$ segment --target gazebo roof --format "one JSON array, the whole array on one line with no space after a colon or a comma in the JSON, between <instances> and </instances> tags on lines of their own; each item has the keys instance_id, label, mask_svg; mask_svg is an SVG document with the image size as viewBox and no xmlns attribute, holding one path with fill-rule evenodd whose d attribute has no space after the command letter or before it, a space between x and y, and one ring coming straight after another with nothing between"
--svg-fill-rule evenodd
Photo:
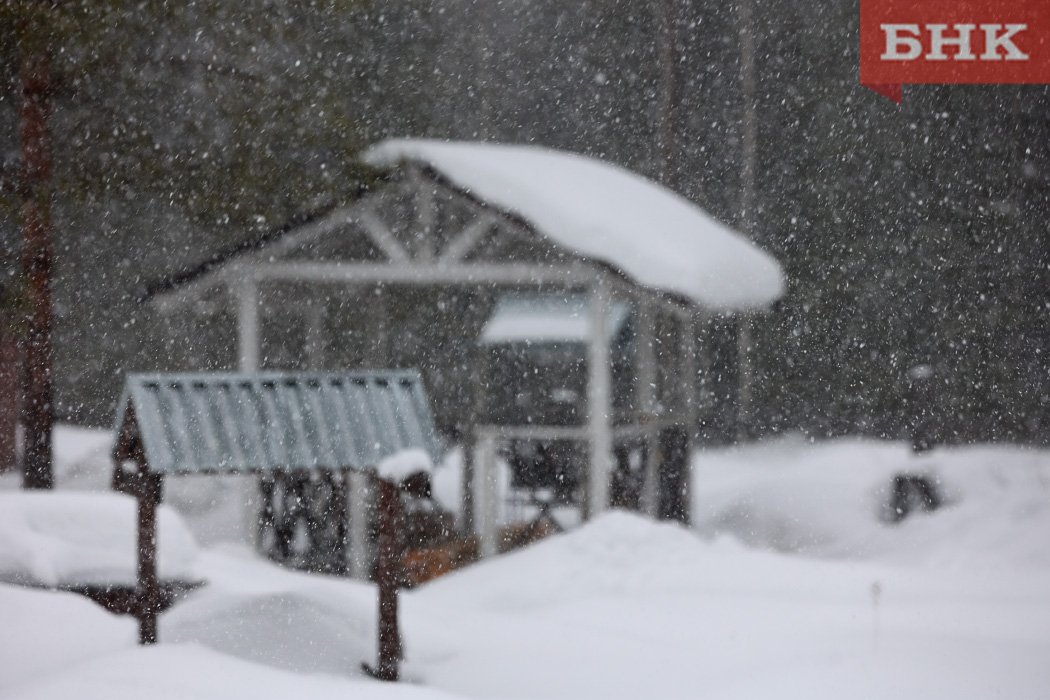
<instances>
[{"instance_id":1,"label":"gazebo roof","mask_svg":"<svg viewBox=\"0 0 1050 700\"><path fill-rule=\"evenodd\" d=\"M436 171L457 186L491 204L519 216L558 245L612 265L643 285L679 294L720 312L765 308L783 294L783 271L773 258L739 234L716 221L698 207L669 190L623 168L580 155L531 146L404 139L381 142L365 152L364 159L375 166L392 168L402 161L418 162Z\"/></svg>"},{"instance_id":2,"label":"gazebo roof","mask_svg":"<svg viewBox=\"0 0 1050 700\"><path fill-rule=\"evenodd\" d=\"M421 379L415 371L329 373L219 373L128 375L117 416L118 458L131 457L120 453L133 417L150 472L166 474L225 473L304 469L366 469L376 467L380 461L406 449L422 449L436 461L438 444Z\"/></svg>"}]
</instances>

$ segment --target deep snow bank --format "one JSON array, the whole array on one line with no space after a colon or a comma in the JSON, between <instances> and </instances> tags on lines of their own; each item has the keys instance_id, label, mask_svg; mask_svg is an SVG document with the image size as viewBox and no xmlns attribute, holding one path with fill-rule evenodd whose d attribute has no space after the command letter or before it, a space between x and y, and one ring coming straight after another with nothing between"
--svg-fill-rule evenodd
<instances>
[{"instance_id":1,"label":"deep snow bank","mask_svg":"<svg viewBox=\"0 0 1050 700\"><path fill-rule=\"evenodd\" d=\"M160 638L163 643L194 642L242 659L297 672L359 675L361 663L374 661L376 604L374 587L368 584L337 577L307 574L279 567L248 552L228 549L204 552L197 563L196 571L208 583L166 612L160 619Z\"/></svg>"},{"instance_id":2,"label":"deep snow bank","mask_svg":"<svg viewBox=\"0 0 1050 700\"><path fill-rule=\"evenodd\" d=\"M112 615L84 597L69 593L27 589L0 583L0 691L0 696L8 697L5 689L18 683L54 674L61 669L113 651L133 646L137 643L137 623L131 618Z\"/></svg>"},{"instance_id":3,"label":"deep snow bank","mask_svg":"<svg viewBox=\"0 0 1050 700\"><path fill-rule=\"evenodd\" d=\"M784 439L757 445L695 454L693 462L693 520L697 531L710 537L728 535L753 547L825 557L876 560L939 567L997 566L1050 569L1050 452L999 446L947 448L916 456L903 444L848 439L812 444L798 440ZM918 513L897 524L886 523L885 512L894 475L904 473L929 476L945 499L945 506L932 514Z\"/></svg>"},{"instance_id":4,"label":"deep snow bank","mask_svg":"<svg viewBox=\"0 0 1050 700\"><path fill-rule=\"evenodd\" d=\"M0 580L53 586L69 584L135 584L137 569L137 505L133 497L112 493L25 492L0 492ZM193 578L192 565L197 552L195 542L177 513L163 506L158 510L158 571L161 578L189 580Z\"/></svg>"},{"instance_id":5,"label":"deep snow bank","mask_svg":"<svg viewBox=\"0 0 1050 700\"><path fill-rule=\"evenodd\" d=\"M232 658L195 645L162 645L154 647L133 649L102 657L88 664L73 667L64 673L41 678L39 682L18 687L5 694L5 700L141 700L146 697L152 700L258 700L262 698L308 698L312 700L346 700L443 700L452 697L443 692L406 684L396 684L365 680L351 680L321 675L296 674Z\"/></svg>"}]
</instances>

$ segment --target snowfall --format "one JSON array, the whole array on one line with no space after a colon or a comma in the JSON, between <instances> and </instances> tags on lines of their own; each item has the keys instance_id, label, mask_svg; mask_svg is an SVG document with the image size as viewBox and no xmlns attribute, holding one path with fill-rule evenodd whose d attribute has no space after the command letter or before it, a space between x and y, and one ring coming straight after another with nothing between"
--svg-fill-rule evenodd
<instances>
[{"instance_id":1,"label":"snowfall","mask_svg":"<svg viewBox=\"0 0 1050 700\"><path fill-rule=\"evenodd\" d=\"M916 457L902 444L848 439L819 443L790 438L694 454L693 523L689 529L615 511L524 549L490 559L402 594L403 683L381 683L362 674L361 663L374 661L375 590L368 583L277 568L236 543L225 542L235 487L216 479L169 483L159 526L160 575L206 581L161 617L159 645L139 648L135 620L109 614L85 598L53 589L69 583L130 581L134 568L134 502L109 492L108 433L67 427L57 431L57 492L22 494L13 474L0 477L0 697L12 700L303 698L413 699L442 698L778 698L1050 698L1050 452L998 446L941 449ZM886 506L895 474L924 475L939 488L945 507L891 524ZM437 497L454 503L458 461L454 452L433 473Z\"/></svg>"}]
</instances>

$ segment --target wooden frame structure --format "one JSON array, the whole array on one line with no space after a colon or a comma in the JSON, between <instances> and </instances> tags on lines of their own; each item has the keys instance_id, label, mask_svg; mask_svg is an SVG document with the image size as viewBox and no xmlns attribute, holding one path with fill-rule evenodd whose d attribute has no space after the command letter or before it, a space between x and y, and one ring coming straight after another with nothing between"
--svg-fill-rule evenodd
<instances>
[{"instance_id":1,"label":"wooden frame structure","mask_svg":"<svg viewBox=\"0 0 1050 700\"><path fill-rule=\"evenodd\" d=\"M261 330L269 287L292 283L318 290L318 296L363 296L360 290L393 285L432 288L467 287L490 294L497 289L562 290L587 295L590 338L588 343L587 420L569 437L587 442L590 456L585 482L585 517L593 517L608 508L614 442L620 435L634 435L648 444L643 508L654 515L658 512L659 465L655 446L663 429L677 426L696 444L702 415L712 410L707 344L699 338L715 312L684 296L637 283L609 264L560 248L522 216L490 204L452 182L428 164L408 160L390 174L387 183L347 205L336 207L250 250L242 250L153 287L148 296L161 312L232 313L236 321L237 366L244 372L261 368ZM496 456L497 442L522 432L550 437L567 429L541 426L517 427L479 425L475 414L466 435L468 446L462 481L464 527L467 532L482 530L483 551L493 551L492 511L482 478ZM638 315L639 336L634 409L631 416L615 416L611 403L611 374L606 320L612 303L628 303ZM326 301L301 303L307 328L306 364L324 363ZM745 358L741 362L739 415L747 416L750 378ZM381 336L389 332L388 322L377 312L368 331ZM748 323L740 323L739 347L743 358L749 350ZM331 241L344 242L350 254L326 254Z\"/></svg>"},{"instance_id":2,"label":"wooden frame structure","mask_svg":"<svg viewBox=\"0 0 1050 700\"><path fill-rule=\"evenodd\" d=\"M402 507L399 486L381 478L374 470L381 460L405 449L423 449L435 460L438 446L418 373L403 371L341 374L275 373L130 375L118 410L113 489L135 496L138 502L138 547L137 588L128 610L140 621L139 643L146 645L157 642L157 615L171 603L158 577L156 543L157 506L161 502L164 476L322 470L338 475L338 484L346 484L352 473L369 479L376 498L379 529L377 580L379 589L378 661L372 675L385 680L397 680L401 647L397 616L397 590L400 584L399 526ZM346 513L332 513L332 517L343 521Z\"/></svg>"}]
</instances>

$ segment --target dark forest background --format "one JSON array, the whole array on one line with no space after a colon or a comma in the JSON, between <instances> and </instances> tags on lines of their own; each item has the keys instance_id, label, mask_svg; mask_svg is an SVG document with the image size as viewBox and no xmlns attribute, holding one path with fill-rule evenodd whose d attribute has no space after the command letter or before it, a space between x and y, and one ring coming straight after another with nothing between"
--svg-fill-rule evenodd
<instances>
[{"instance_id":1,"label":"dark forest background","mask_svg":"<svg viewBox=\"0 0 1050 700\"><path fill-rule=\"evenodd\" d=\"M756 323L755 432L799 430L815 436L854 433L896 438L906 433L912 416L907 373L916 364L932 366L932 428L944 442L996 439L1045 444L1050 438L1050 326L1050 249L1045 231L1050 210L1050 102L1046 86L906 86L902 107L858 85L858 4L821 0L747 0L737 3L600 0L315 0L209 0L145 3L120 0L75 0L46 9L54 66L56 376L59 415L74 422L108 426L125 369L165 365L164 350L146 330L149 312L133 299L141 286L353 190L370 176L354 159L362 147L388 136L420 136L539 144L594 155L656 178L661 175L661 124L666 125L667 60L661 61L659 27L670 17L674 46L673 187L721 220L744 230L782 262L789 282L788 295ZM18 258L18 20L21 2L6 0L0 16L0 249L10 287ZM754 209L751 221L741 221L748 128L755 134ZM747 27L754 41L753 88L742 76L741 32Z\"/></svg>"}]
</instances>

